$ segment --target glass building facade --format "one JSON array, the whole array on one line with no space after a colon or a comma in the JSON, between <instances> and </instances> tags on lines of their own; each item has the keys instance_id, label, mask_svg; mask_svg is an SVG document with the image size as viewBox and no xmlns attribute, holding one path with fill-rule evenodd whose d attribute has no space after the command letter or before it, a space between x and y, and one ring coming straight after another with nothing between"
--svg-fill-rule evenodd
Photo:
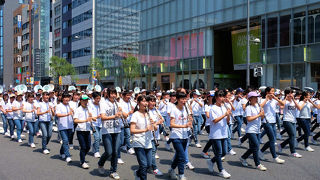
<instances>
[{"instance_id":1,"label":"glass building facade","mask_svg":"<svg viewBox=\"0 0 320 180\"><path fill-rule=\"evenodd\" d=\"M104 61L106 78L101 81L106 85L113 85L127 88L128 83L121 68L121 60L130 55L136 56L141 64L140 76L133 81L133 86L139 86L143 88L155 88L166 89L179 87L192 88L213 88L215 84L227 88L232 87L245 86L246 43L245 38L246 34L247 0L114 0L96 0L96 56ZM260 78L252 78L252 84L257 86L262 85L268 85L278 87L284 87L290 85L295 85L300 87L309 86L317 87L318 83L317 70L320 65L317 64L318 42L320 38L320 19L318 15L320 6L320 0L250 0L251 38L261 38L261 44L252 44L250 57L252 64L264 66L264 75Z\"/></svg>"},{"instance_id":2,"label":"glass building facade","mask_svg":"<svg viewBox=\"0 0 320 180\"><path fill-rule=\"evenodd\" d=\"M3 72L4 56L3 41L3 31L4 33L3 26L3 5L1 5L0 8L0 85L3 85Z\"/></svg>"}]
</instances>

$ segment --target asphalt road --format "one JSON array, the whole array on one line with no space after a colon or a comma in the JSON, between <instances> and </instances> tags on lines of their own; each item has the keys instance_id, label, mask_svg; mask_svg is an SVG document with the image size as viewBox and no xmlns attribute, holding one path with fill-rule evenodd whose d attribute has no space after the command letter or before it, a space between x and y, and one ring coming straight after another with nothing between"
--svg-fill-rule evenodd
<instances>
[{"instance_id":1,"label":"asphalt road","mask_svg":"<svg viewBox=\"0 0 320 180\"><path fill-rule=\"evenodd\" d=\"M72 156L73 161L68 164L64 161L60 159L59 155L60 143L56 141L57 133L53 133L52 139L48 146L51 153L47 155L42 154L41 145L41 138L35 138L35 142L37 146L35 149L28 147L26 139L21 143L9 140L11 139L0 134L0 180L26 180L37 179L41 180L64 179L72 180L97 179L109 179L107 175L103 176L99 175L97 171L97 165L98 159L93 157L91 151L86 159L91 167L87 170L81 168L79 162L78 140L74 139L75 149L70 151ZM305 180L311 180L320 179L320 145L312 146L316 152L307 152L302 149L304 145L300 144L297 152L301 154L304 158L298 159L288 156L289 151L288 147L282 151L286 154L281 154L281 158L286 160L286 164L280 165L273 162L269 152L264 156L269 160L261 162L269 169L264 173L252 167L246 168L241 166L239 159L249 145L245 142L241 148L236 147L237 141L233 140L234 149L238 154L234 156L228 155L223 163L224 168L232 175L231 179L262 180L278 179ZM189 170L184 171L186 176L189 180L195 179L199 180L216 179L221 179L215 173L213 174L208 171L206 161L200 155L202 149L197 148L193 145L189 149L190 159L195 168L193 171ZM171 159L175 153L164 150L164 142L160 141L158 153L161 159L157 160L158 168L166 174L161 177L156 177L150 173L147 179L170 179L166 173L171 163ZM121 178L130 180L134 179L133 173L138 167L136 156L122 153L122 158L126 164L118 166L118 172ZM207 135L201 135L200 138L202 146L206 144ZM110 168L110 162L107 161L105 165L106 170ZM248 159L249 164L254 165L252 158ZM216 173L218 171L215 164L214 168ZM103 153L103 147L99 152ZM208 154L213 155L212 150ZM28 139L28 134L24 132L26 136ZM4 131L0 127L0 132Z\"/></svg>"}]
</instances>

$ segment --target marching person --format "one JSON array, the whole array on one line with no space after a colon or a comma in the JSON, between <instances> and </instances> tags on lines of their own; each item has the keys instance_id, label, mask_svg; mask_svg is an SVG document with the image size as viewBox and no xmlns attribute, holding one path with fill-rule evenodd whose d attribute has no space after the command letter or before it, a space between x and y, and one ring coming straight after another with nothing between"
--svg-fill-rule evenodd
<instances>
[{"instance_id":1,"label":"marching person","mask_svg":"<svg viewBox=\"0 0 320 180\"><path fill-rule=\"evenodd\" d=\"M202 123L203 119L201 115L202 107L205 105L200 97L201 95L199 91L197 90L196 90L192 92L192 98L193 99L189 100L189 105L191 106L193 114L194 122L193 126L194 132L193 136L195 143L195 144L197 148L201 148L202 147L197 138L198 134L200 134L201 128Z\"/></svg>"},{"instance_id":2,"label":"marching person","mask_svg":"<svg viewBox=\"0 0 320 180\"><path fill-rule=\"evenodd\" d=\"M6 117L8 121L9 126L10 134L11 139L14 139L14 131L15 125L13 119L12 103L13 103L15 99L15 95L14 94L10 94L9 97L8 103L7 101L5 105Z\"/></svg>"},{"instance_id":3,"label":"marching person","mask_svg":"<svg viewBox=\"0 0 320 180\"><path fill-rule=\"evenodd\" d=\"M13 117L14 123L17 129L17 139L19 143L23 143L22 142L21 136L24 124L23 115L23 111L22 113L23 107L23 101L22 97L23 95L20 91L17 95L16 99L12 104Z\"/></svg>"},{"instance_id":4,"label":"marching person","mask_svg":"<svg viewBox=\"0 0 320 180\"><path fill-rule=\"evenodd\" d=\"M1 100L0 105L0 110L1 116L3 123L3 128L4 130L3 135L7 136L11 136L10 135L7 131L8 131L8 123L7 114L8 114L6 110L7 109L6 105L7 105L9 101L9 97L7 93L4 93L3 96L3 100Z\"/></svg>"},{"instance_id":5,"label":"marching person","mask_svg":"<svg viewBox=\"0 0 320 180\"><path fill-rule=\"evenodd\" d=\"M58 129L60 133L62 141L62 144L60 150L60 154L62 159L66 158L66 162L68 163L72 161L71 156L69 150L69 140L71 137L74 130L73 115L73 109L69 106L70 96L69 94L65 93L62 96L62 102L56 106L56 115L58 118Z\"/></svg>"},{"instance_id":6,"label":"marching person","mask_svg":"<svg viewBox=\"0 0 320 180\"><path fill-rule=\"evenodd\" d=\"M94 92L92 93L93 101L92 103L89 103L89 109L92 114L92 120L93 128L95 128L95 130L93 133L94 141L92 145L94 156L95 158L99 158L101 157L100 154L99 150L100 150L101 132L102 125L100 112L100 107L101 97L99 93L98 92ZM93 132L93 129L92 130Z\"/></svg>"},{"instance_id":7,"label":"marching person","mask_svg":"<svg viewBox=\"0 0 320 180\"><path fill-rule=\"evenodd\" d=\"M25 113L25 121L27 122L27 126L29 131L29 136L28 145L34 148L36 147L34 143L34 137L36 129L36 127L34 126L38 125L34 122L36 122L36 107L34 103L34 98L33 94L28 94L27 96L27 100L24 104L22 112Z\"/></svg>"},{"instance_id":8,"label":"marching person","mask_svg":"<svg viewBox=\"0 0 320 180\"><path fill-rule=\"evenodd\" d=\"M75 92L72 94L71 101L69 101L69 105L72 110L75 111L75 109L77 109L79 105L79 100L80 96L79 92ZM74 130L69 138L69 147L70 149L74 149L73 144L74 135L75 131ZM74 128L72 129L75 129L77 125L78 124L74 123Z\"/></svg>"}]
</instances>

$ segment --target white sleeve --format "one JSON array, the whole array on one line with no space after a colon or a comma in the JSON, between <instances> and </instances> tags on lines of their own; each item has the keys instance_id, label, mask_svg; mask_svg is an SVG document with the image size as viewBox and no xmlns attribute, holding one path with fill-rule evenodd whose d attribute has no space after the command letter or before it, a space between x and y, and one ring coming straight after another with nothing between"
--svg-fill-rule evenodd
<instances>
[{"instance_id":1,"label":"white sleeve","mask_svg":"<svg viewBox=\"0 0 320 180\"><path fill-rule=\"evenodd\" d=\"M246 107L245 112L246 110L246 116L248 117L253 116L252 112L252 108L253 107L250 106Z\"/></svg>"}]
</instances>

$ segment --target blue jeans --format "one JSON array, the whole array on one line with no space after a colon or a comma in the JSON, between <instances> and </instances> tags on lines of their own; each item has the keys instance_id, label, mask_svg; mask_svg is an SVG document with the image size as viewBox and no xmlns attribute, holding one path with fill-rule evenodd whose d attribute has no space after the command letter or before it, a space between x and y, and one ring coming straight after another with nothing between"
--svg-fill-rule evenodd
<instances>
[{"instance_id":1,"label":"blue jeans","mask_svg":"<svg viewBox=\"0 0 320 180\"><path fill-rule=\"evenodd\" d=\"M276 113L276 121L278 130L280 131L281 127L281 124L280 113Z\"/></svg>"},{"instance_id":2,"label":"blue jeans","mask_svg":"<svg viewBox=\"0 0 320 180\"><path fill-rule=\"evenodd\" d=\"M194 120L196 121L197 133L198 134L200 134L201 128L203 121L202 115L197 115L199 116L194 116L195 119Z\"/></svg>"},{"instance_id":3,"label":"blue jeans","mask_svg":"<svg viewBox=\"0 0 320 180\"><path fill-rule=\"evenodd\" d=\"M211 160L212 163L217 163L218 169L221 172L223 169L222 162L221 158L226 155L226 139L212 139L208 140L211 141L214 154L215 155Z\"/></svg>"},{"instance_id":4,"label":"blue jeans","mask_svg":"<svg viewBox=\"0 0 320 180\"><path fill-rule=\"evenodd\" d=\"M151 161L152 170L156 170L157 169L156 160L155 156L157 151L157 147L155 146L155 142L156 141L152 140L152 163Z\"/></svg>"},{"instance_id":5,"label":"blue jeans","mask_svg":"<svg viewBox=\"0 0 320 180\"><path fill-rule=\"evenodd\" d=\"M147 178L147 173L148 165L150 165L152 160L152 149L138 148L134 148L137 159L138 160L139 168L136 173L137 176L140 177L141 180L146 180Z\"/></svg>"},{"instance_id":6,"label":"blue jeans","mask_svg":"<svg viewBox=\"0 0 320 180\"><path fill-rule=\"evenodd\" d=\"M2 113L1 116L3 123L4 135L7 131L8 127L8 121L5 114Z\"/></svg>"},{"instance_id":7,"label":"blue jeans","mask_svg":"<svg viewBox=\"0 0 320 180\"><path fill-rule=\"evenodd\" d=\"M226 140L226 144L225 142L226 148L224 149L226 149L228 153L232 148L231 139L231 133L233 126L233 124L229 124L228 127L228 138Z\"/></svg>"},{"instance_id":8,"label":"blue jeans","mask_svg":"<svg viewBox=\"0 0 320 180\"><path fill-rule=\"evenodd\" d=\"M288 134L288 139L287 139L280 144L283 149L289 142L290 151L291 153L295 153L296 152L295 147L296 131L296 124L291 122L285 121L283 121L283 125L285 129Z\"/></svg>"},{"instance_id":9,"label":"blue jeans","mask_svg":"<svg viewBox=\"0 0 320 180\"><path fill-rule=\"evenodd\" d=\"M44 122L45 121L40 121L39 123L42 133L42 149L45 150L47 149L47 145L49 142L51 138L52 134L52 130L53 126L52 121Z\"/></svg>"},{"instance_id":10,"label":"blue jeans","mask_svg":"<svg viewBox=\"0 0 320 180\"><path fill-rule=\"evenodd\" d=\"M14 121L13 119L7 119L8 121L10 133L10 136L13 136L14 134L14 130L15 126Z\"/></svg>"},{"instance_id":11,"label":"blue jeans","mask_svg":"<svg viewBox=\"0 0 320 180\"><path fill-rule=\"evenodd\" d=\"M111 158L111 167L110 169L111 173L116 172L117 170L118 152L120 145L120 133L113 133L111 134L103 134L102 136L102 140L104 147L105 151L102 155L98 163L99 166L104 166L106 160L110 158Z\"/></svg>"},{"instance_id":12,"label":"blue jeans","mask_svg":"<svg viewBox=\"0 0 320 180\"><path fill-rule=\"evenodd\" d=\"M101 139L101 128L99 127L95 127L95 131L96 130L93 134L94 139L93 146L93 151L94 153L99 152L100 143Z\"/></svg>"},{"instance_id":13,"label":"blue jeans","mask_svg":"<svg viewBox=\"0 0 320 180\"><path fill-rule=\"evenodd\" d=\"M275 149L276 133L275 135L272 127L273 124L275 128L275 124L273 123L274 124L269 123L265 123L263 124L264 130L266 133L269 139L269 141L262 147L261 152L263 152L269 148L273 158L276 158L277 156Z\"/></svg>"},{"instance_id":14,"label":"blue jeans","mask_svg":"<svg viewBox=\"0 0 320 180\"><path fill-rule=\"evenodd\" d=\"M232 132L233 135L236 131L238 133L238 137L241 137L241 129L243 121L243 117L241 116L236 116L234 117L236 120L237 126L235 128Z\"/></svg>"},{"instance_id":15,"label":"blue jeans","mask_svg":"<svg viewBox=\"0 0 320 180\"><path fill-rule=\"evenodd\" d=\"M197 136L200 132L201 127L202 123L201 125L202 120L202 116L200 115L198 116L193 116L194 121L193 122L193 129L194 133L193 136L195 143L198 143L198 139Z\"/></svg>"},{"instance_id":16,"label":"blue jeans","mask_svg":"<svg viewBox=\"0 0 320 180\"><path fill-rule=\"evenodd\" d=\"M275 138L277 134L276 123L269 123L271 127L273 132L275 134ZM260 135L260 139L262 139L265 134L267 133L265 129L264 130Z\"/></svg>"},{"instance_id":17,"label":"blue jeans","mask_svg":"<svg viewBox=\"0 0 320 180\"><path fill-rule=\"evenodd\" d=\"M39 133L39 120L37 119L36 118L34 130L35 134Z\"/></svg>"},{"instance_id":18,"label":"blue jeans","mask_svg":"<svg viewBox=\"0 0 320 180\"><path fill-rule=\"evenodd\" d=\"M34 143L35 128L35 122L31 122L27 121L27 126L29 130L29 141L27 142L31 143L29 144Z\"/></svg>"},{"instance_id":19,"label":"blue jeans","mask_svg":"<svg viewBox=\"0 0 320 180\"><path fill-rule=\"evenodd\" d=\"M61 130L59 131L63 142L60 149L60 155L65 154L66 157L70 157L69 148L69 140L72 135L73 132L72 129L64 129L66 130Z\"/></svg>"},{"instance_id":20,"label":"blue jeans","mask_svg":"<svg viewBox=\"0 0 320 180\"><path fill-rule=\"evenodd\" d=\"M89 151L90 150L91 142L91 138L90 131L77 131L77 137L79 142L80 148L80 164L83 164L85 161L85 157Z\"/></svg>"},{"instance_id":21,"label":"blue jeans","mask_svg":"<svg viewBox=\"0 0 320 180\"><path fill-rule=\"evenodd\" d=\"M184 173L185 164L186 160L185 152L187 144L188 139L172 139L173 146L175 150L175 153L173 161L170 168L175 169L177 166L178 168L179 175L183 175Z\"/></svg>"},{"instance_id":22,"label":"blue jeans","mask_svg":"<svg viewBox=\"0 0 320 180\"><path fill-rule=\"evenodd\" d=\"M311 119L309 119L301 118L299 122L300 122L299 126L301 127L304 133L304 134L297 139L298 143L299 142L303 140L304 140L305 147L308 147L309 145L310 128L310 123Z\"/></svg>"},{"instance_id":23,"label":"blue jeans","mask_svg":"<svg viewBox=\"0 0 320 180\"><path fill-rule=\"evenodd\" d=\"M260 142L259 141L259 134L253 133L246 133L247 136L249 140L249 148L241 157L241 158L246 159L252 154L253 154L254 161L256 166L260 165L260 163L259 154L258 156Z\"/></svg>"},{"instance_id":24,"label":"blue jeans","mask_svg":"<svg viewBox=\"0 0 320 180\"><path fill-rule=\"evenodd\" d=\"M21 120L18 119L14 120L14 123L17 129L17 138L18 140L21 139L21 135L23 126L24 124L24 120Z\"/></svg>"},{"instance_id":25,"label":"blue jeans","mask_svg":"<svg viewBox=\"0 0 320 180\"><path fill-rule=\"evenodd\" d=\"M130 141L130 134L131 136L130 132L130 128L121 128L120 138L121 140L120 146L126 146L127 148L127 150L131 148L132 148Z\"/></svg>"}]
</instances>

